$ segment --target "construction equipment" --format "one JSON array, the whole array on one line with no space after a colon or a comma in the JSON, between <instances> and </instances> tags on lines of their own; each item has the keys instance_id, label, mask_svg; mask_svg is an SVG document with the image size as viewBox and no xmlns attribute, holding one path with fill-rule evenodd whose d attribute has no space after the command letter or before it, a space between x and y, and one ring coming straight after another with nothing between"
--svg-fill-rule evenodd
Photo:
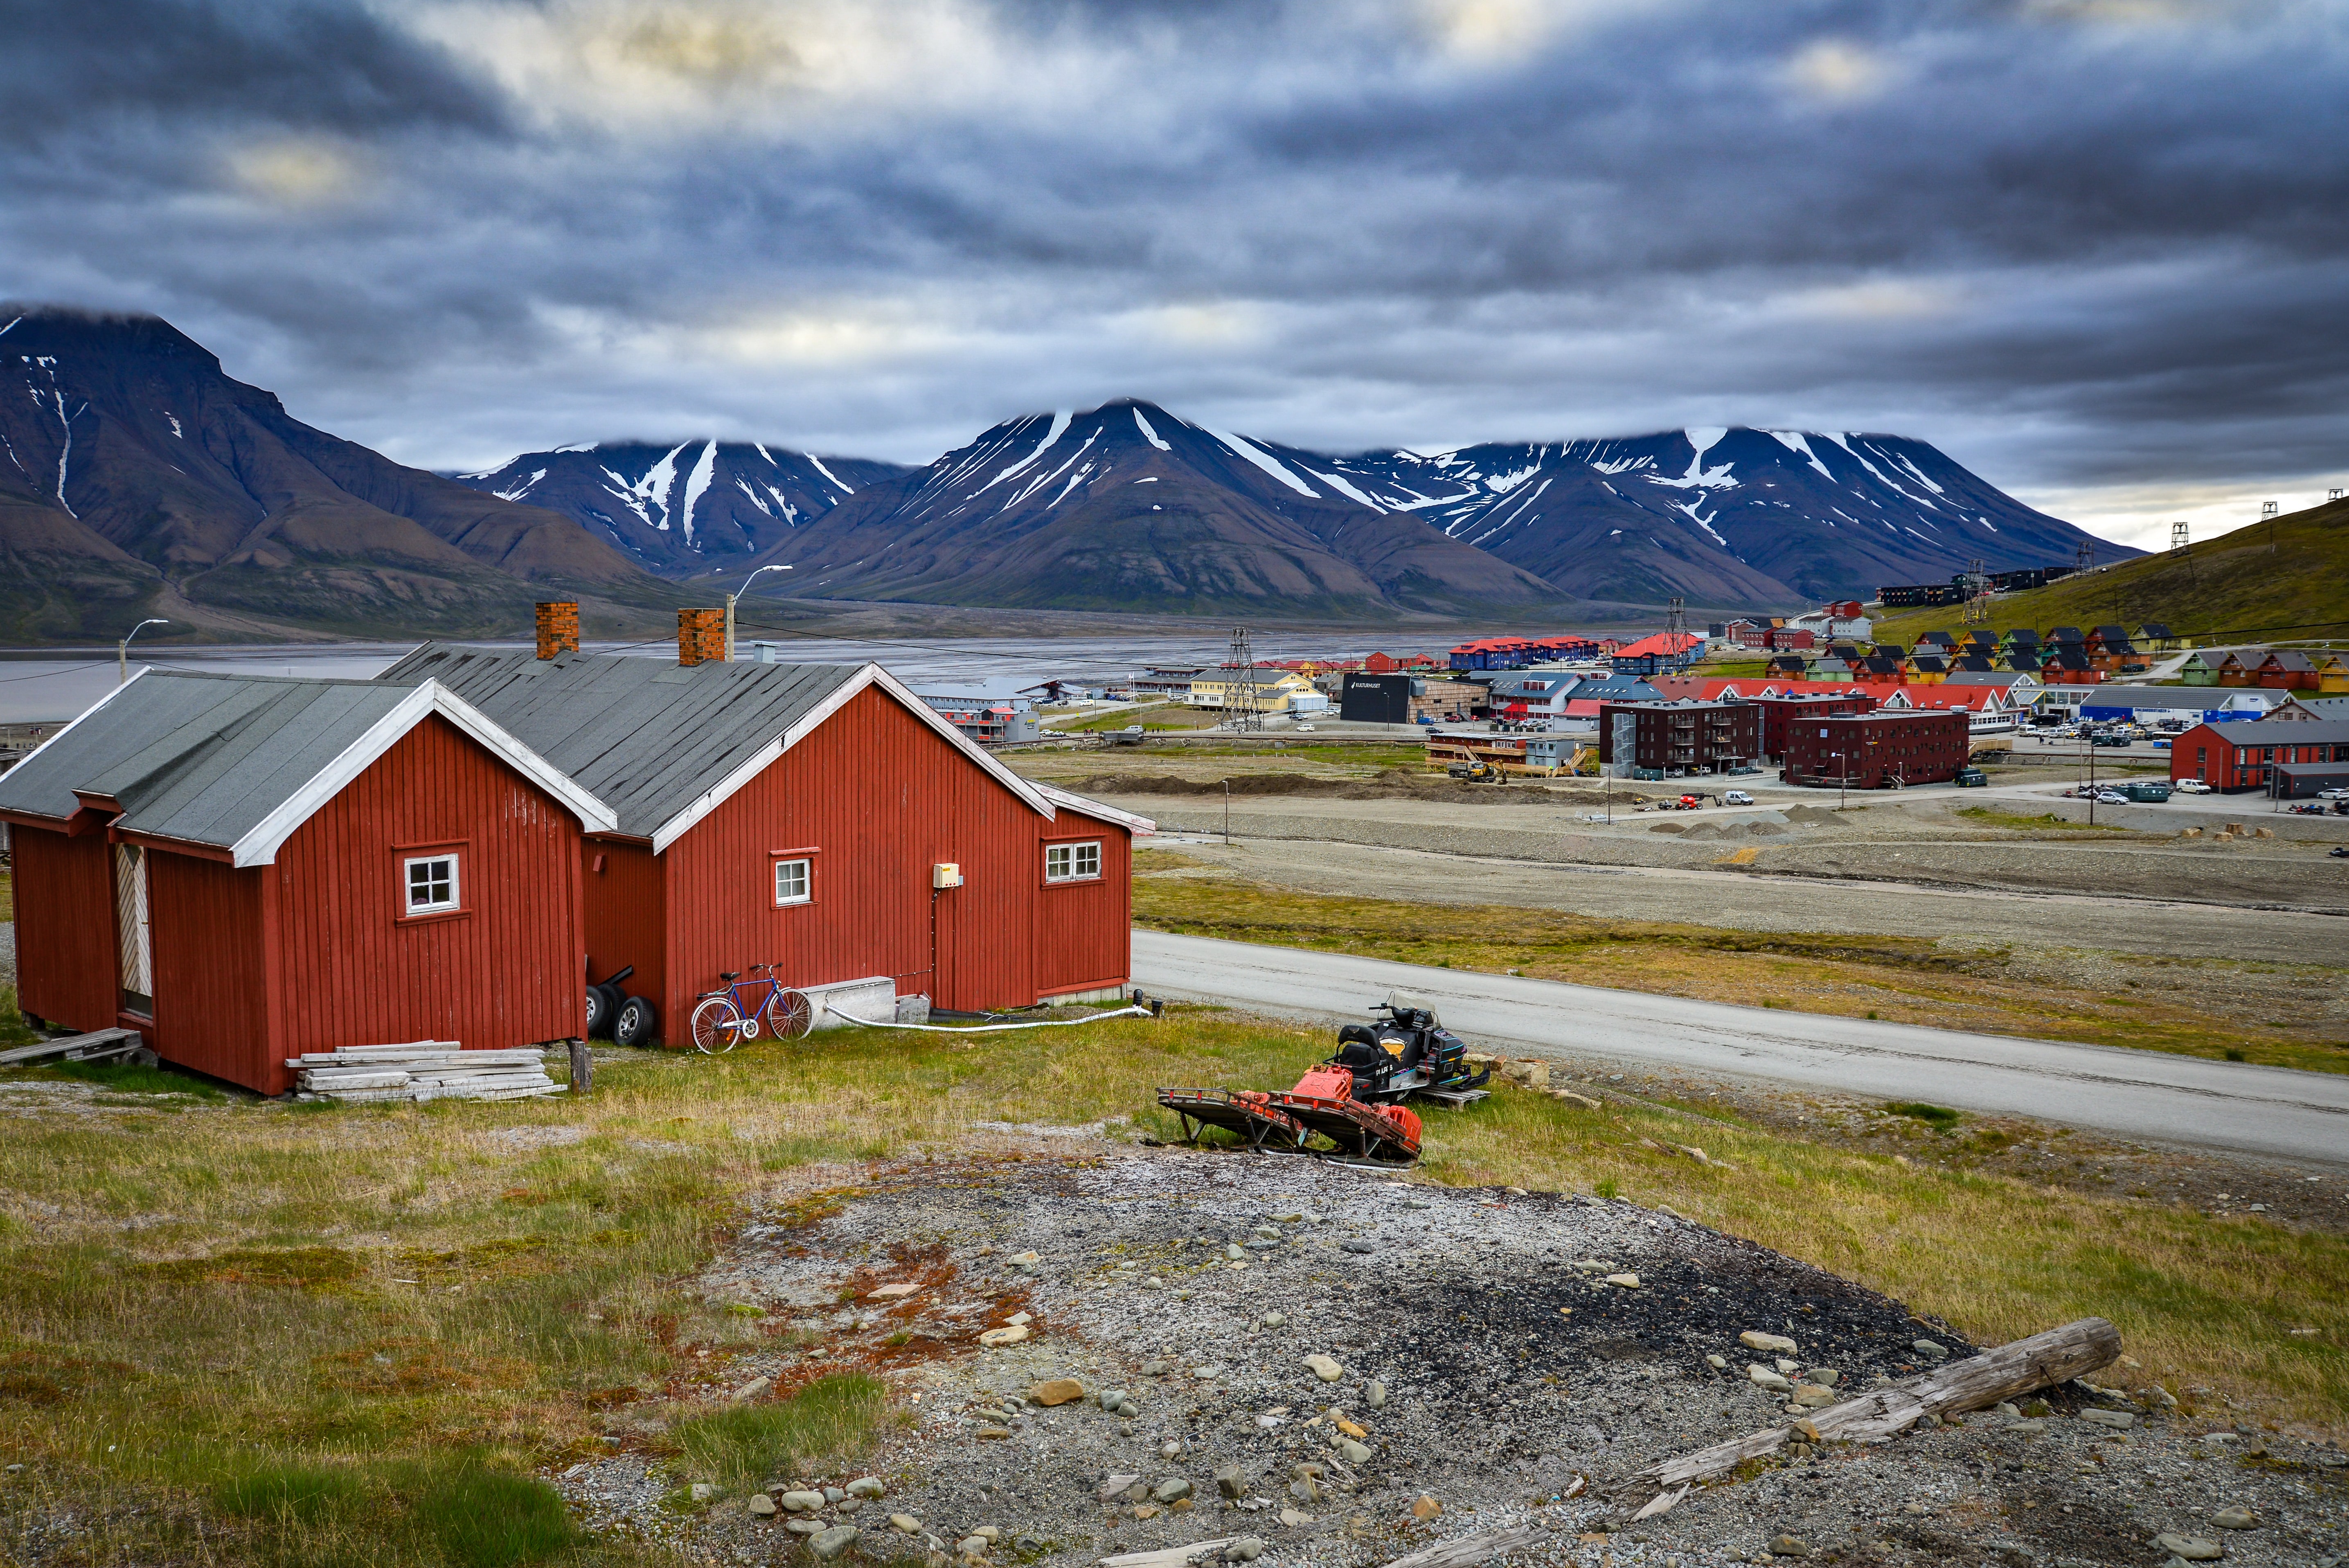
<instances>
[{"instance_id":1,"label":"construction equipment","mask_svg":"<svg viewBox=\"0 0 2349 1568\"><path fill-rule=\"evenodd\" d=\"M1465 782L1503 784L1506 782L1506 775L1499 767L1482 760L1471 760L1450 763L1446 771L1449 777Z\"/></svg>"}]
</instances>

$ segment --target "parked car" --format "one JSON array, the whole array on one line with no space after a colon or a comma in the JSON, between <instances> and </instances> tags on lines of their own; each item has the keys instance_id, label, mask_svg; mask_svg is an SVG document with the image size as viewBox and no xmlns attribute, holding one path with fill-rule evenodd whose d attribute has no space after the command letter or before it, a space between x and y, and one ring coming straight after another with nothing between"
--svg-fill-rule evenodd
<instances>
[{"instance_id":1,"label":"parked car","mask_svg":"<svg viewBox=\"0 0 2349 1568\"><path fill-rule=\"evenodd\" d=\"M2101 734L2092 738L2092 746L2125 748L2132 743L2128 737L2120 735Z\"/></svg>"},{"instance_id":2,"label":"parked car","mask_svg":"<svg viewBox=\"0 0 2349 1568\"><path fill-rule=\"evenodd\" d=\"M2328 801L2349 799L2349 789L2334 788L2320 791L2316 798Z\"/></svg>"},{"instance_id":3,"label":"parked car","mask_svg":"<svg viewBox=\"0 0 2349 1568\"><path fill-rule=\"evenodd\" d=\"M2198 779L2181 779L2174 782L2171 787L2175 793L2193 794L2211 794L2211 787L2207 782Z\"/></svg>"},{"instance_id":4,"label":"parked car","mask_svg":"<svg viewBox=\"0 0 2349 1568\"><path fill-rule=\"evenodd\" d=\"M2094 798L2096 804L2116 805L2129 804L2128 797L2117 790L2103 787L2096 792Z\"/></svg>"},{"instance_id":5,"label":"parked car","mask_svg":"<svg viewBox=\"0 0 2349 1568\"><path fill-rule=\"evenodd\" d=\"M1960 788L1986 787L1989 782L1985 773L1978 768L1967 767L1958 771L1953 777L1953 784Z\"/></svg>"},{"instance_id":6,"label":"parked car","mask_svg":"<svg viewBox=\"0 0 2349 1568\"><path fill-rule=\"evenodd\" d=\"M1750 806L1756 803L1748 792L1738 789L1725 790L1721 797L1723 805ZM2343 792L2331 792L2336 794Z\"/></svg>"}]
</instances>

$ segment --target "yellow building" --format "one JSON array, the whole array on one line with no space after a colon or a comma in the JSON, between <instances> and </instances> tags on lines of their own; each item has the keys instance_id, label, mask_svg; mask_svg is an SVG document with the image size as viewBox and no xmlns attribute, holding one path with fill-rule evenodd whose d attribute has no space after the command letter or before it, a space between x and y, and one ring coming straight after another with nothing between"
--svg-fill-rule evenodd
<instances>
[{"instance_id":1,"label":"yellow building","mask_svg":"<svg viewBox=\"0 0 2349 1568\"><path fill-rule=\"evenodd\" d=\"M1327 699L1315 689L1309 678L1296 671L1261 664L1254 670L1254 711L1266 714L1319 710L1327 707ZM1249 672L1241 666L1223 665L1201 670L1191 681L1185 700L1189 706L1223 710L1248 707Z\"/></svg>"}]
</instances>

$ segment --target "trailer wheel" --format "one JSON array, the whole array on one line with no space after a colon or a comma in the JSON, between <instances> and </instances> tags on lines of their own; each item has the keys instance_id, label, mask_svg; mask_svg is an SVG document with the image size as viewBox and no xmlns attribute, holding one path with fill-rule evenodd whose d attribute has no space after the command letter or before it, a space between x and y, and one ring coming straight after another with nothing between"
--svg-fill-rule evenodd
<instances>
[{"instance_id":1,"label":"trailer wheel","mask_svg":"<svg viewBox=\"0 0 2349 1568\"><path fill-rule=\"evenodd\" d=\"M613 1015L616 1010L606 990L602 986L591 984L585 988L585 1033L591 1038L609 1037Z\"/></svg>"},{"instance_id":2,"label":"trailer wheel","mask_svg":"<svg viewBox=\"0 0 2349 1568\"><path fill-rule=\"evenodd\" d=\"M634 996L626 999L616 1012L613 1025L613 1038L616 1044L630 1047L648 1045L654 1043L657 1034L657 1012L653 1003L645 996Z\"/></svg>"}]
</instances>

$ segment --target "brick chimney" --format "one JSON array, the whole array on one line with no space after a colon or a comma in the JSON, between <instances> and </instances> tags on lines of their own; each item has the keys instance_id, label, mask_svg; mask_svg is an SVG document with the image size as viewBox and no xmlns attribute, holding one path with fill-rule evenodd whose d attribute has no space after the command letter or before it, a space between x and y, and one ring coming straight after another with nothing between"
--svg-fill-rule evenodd
<instances>
[{"instance_id":1,"label":"brick chimney","mask_svg":"<svg viewBox=\"0 0 2349 1568\"><path fill-rule=\"evenodd\" d=\"M691 667L706 661L724 661L726 658L725 613L722 608L680 608L678 613L678 661L681 666Z\"/></svg>"},{"instance_id":2,"label":"brick chimney","mask_svg":"<svg viewBox=\"0 0 2349 1568\"><path fill-rule=\"evenodd\" d=\"M540 660L550 659L564 652L576 653L580 649L579 607L575 601L546 601L535 606L536 655Z\"/></svg>"}]
</instances>

